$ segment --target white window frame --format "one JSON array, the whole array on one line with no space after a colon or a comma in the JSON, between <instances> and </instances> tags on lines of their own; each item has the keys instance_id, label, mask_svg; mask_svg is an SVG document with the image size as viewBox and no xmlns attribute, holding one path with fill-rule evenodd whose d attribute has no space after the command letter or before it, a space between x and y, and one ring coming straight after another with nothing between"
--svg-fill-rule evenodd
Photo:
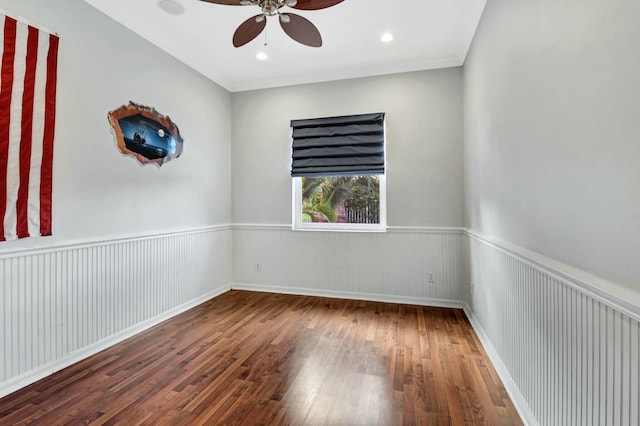
<instances>
[{"instance_id":1,"label":"white window frame","mask_svg":"<svg viewBox=\"0 0 640 426\"><path fill-rule=\"evenodd\" d=\"M380 220L379 224L334 223L318 222L302 222L302 177L292 177L292 213L293 217L292 222L292 230L315 231L331 231L354 232L386 232L387 227L386 202L386 175L375 175L379 178Z\"/></svg>"}]
</instances>

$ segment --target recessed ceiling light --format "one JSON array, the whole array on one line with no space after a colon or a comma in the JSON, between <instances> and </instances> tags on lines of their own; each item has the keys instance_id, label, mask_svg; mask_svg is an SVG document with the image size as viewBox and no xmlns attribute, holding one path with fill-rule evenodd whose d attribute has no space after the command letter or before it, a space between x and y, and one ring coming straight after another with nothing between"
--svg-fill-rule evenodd
<instances>
[{"instance_id":1,"label":"recessed ceiling light","mask_svg":"<svg viewBox=\"0 0 640 426\"><path fill-rule=\"evenodd\" d=\"M390 42L394 39L393 34L389 33L386 33L381 36L381 41L386 43Z\"/></svg>"},{"instance_id":2,"label":"recessed ceiling light","mask_svg":"<svg viewBox=\"0 0 640 426\"><path fill-rule=\"evenodd\" d=\"M259 60L263 61L268 59L268 55L264 52L259 52L256 54L256 58Z\"/></svg>"},{"instance_id":3,"label":"recessed ceiling light","mask_svg":"<svg viewBox=\"0 0 640 426\"><path fill-rule=\"evenodd\" d=\"M158 0L157 4L160 8L167 13L174 15L182 15L185 11L184 6L176 0Z\"/></svg>"}]
</instances>

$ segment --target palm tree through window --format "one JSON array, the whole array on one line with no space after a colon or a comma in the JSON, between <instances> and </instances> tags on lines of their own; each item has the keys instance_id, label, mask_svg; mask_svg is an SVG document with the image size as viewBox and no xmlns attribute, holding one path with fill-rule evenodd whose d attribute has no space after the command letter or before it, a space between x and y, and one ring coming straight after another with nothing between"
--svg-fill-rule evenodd
<instances>
[{"instance_id":1,"label":"palm tree through window","mask_svg":"<svg viewBox=\"0 0 640 426\"><path fill-rule=\"evenodd\" d=\"M301 222L306 223L318 222L324 223L380 224L380 180L378 176L336 176L332 177L302 177Z\"/></svg>"}]
</instances>

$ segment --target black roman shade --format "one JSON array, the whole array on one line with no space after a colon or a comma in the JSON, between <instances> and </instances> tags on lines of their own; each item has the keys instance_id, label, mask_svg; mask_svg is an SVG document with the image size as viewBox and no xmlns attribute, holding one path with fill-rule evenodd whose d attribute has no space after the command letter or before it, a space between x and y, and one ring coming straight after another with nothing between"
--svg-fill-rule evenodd
<instances>
[{"instance_id":1,"label":"black roman shade","mask_svg":"<svg viewBox=\"0 0 640 426\"><path fill-rule=\"evenodd\" d=\"M292 136L292 165L291 176L296 177L311 177L349 175L379 175L385 172L384 144L385 140L385 132L384 127L385 113L367 114L299 120L291 120Z\"/></svg>"}]
</instances>

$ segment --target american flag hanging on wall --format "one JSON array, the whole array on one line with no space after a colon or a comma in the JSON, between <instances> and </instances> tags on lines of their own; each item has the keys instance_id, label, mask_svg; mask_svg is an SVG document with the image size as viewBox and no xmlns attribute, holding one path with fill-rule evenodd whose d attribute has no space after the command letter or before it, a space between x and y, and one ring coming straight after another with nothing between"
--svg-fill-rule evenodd
<instances>
[{"instance_id":1,"label":"american flag hanging on wall","mask_svg":"<svg viewBox=\"0 0 640 426\"><path fill-rule=\"evenodd\" d=\"M0 35L1 60L0 91L0 241L4 241L33 236L51 236L53 143L55 125L58 36L47 32L0 13L2 28Z\"/></svg>"}]
</instances>

